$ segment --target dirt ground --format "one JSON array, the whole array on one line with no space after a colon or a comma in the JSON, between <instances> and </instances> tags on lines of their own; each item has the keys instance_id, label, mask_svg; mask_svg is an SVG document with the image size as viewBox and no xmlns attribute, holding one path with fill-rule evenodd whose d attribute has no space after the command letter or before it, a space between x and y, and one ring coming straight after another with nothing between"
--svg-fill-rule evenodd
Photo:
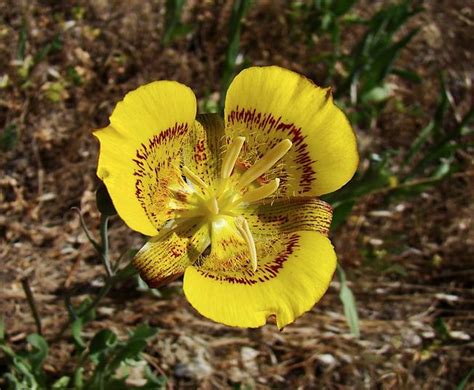
<instances>
[{"instance_id":1,"label":"dirt ground","mask_svg":"<svg viewBox=\"0 0 474 390\"><path fill-rule=\"evenodd\" d=\"M318 306L281 332L271 324L259 330L234 329L210 322L195 312L183 297L179 281L161 290L162 298L138 291L133 283L119 286L103 303L96 319L86 327L86 337L107 326L121 335L143 321L161 329L146 351L146 359L158 372L167 375L170 388L224 388L239 384L261 389L332 388L397 388L454 389L474 365L474 204L473 200L474 176L473 156L463 152L458 155L460 170L449 179L419 196L387 204L382 194L362 198L346 225L331 234L357 300L361 324L361 339L352 338L344 318L336 279ZM154 79L174 79L190 86L201 100L218 89L227 41L231 1L188 2L183 18L194 30L165 48L161 42L164 14L162 1L0 1L0 85L8 74L8 84L0 89L0 126L5 129L12 123L16 125L17 141L11 149L0 153L0 312L5 315L8 339L19 348L35 327L19 280L29 277L51 348L45 369L54 377L68 371L71 351L70 339L53 339L66 318L63 302L64 287L87 286L75 298L76 303L98 288L103 270L93 249L87 241L72 207L80 207L91 230L97 235L99 216L95 203L97 143L90 131L107 124L110 111L126 92ZM390 103L373 126L358 129L363 154L394 148L406 148L434 113L439 87L438 73L444 69L454 112L461 117L472 104L474 11L469 1L422 1L425 11L412 19L409 26L420 25L420 31L400 58L401 64L417 71L423 80L420 85L398 80L395 96L409 106L421 107L423 115L401 116ZM290 39L288 18L289 1L255 1L243 26L241 52L254 65L276 64L296 70L321 83L325 70L314 60L319 42L311 49ZM111 248L115 257L129 247L140 247L144 239L127 228L117 217L111 221ZM45 55L32 67L28 79L21 78L20 51L32 57ZM381 2L361 2L355 10L362 15L371 14ZM434 323L441 317L452 335L448 339L441 337ZM350 50L353 39L343 39L345 50ZM357 38L357 29L342 32ZM21 34L27 34L23 49Z\"/></svg>"}]
</instances>

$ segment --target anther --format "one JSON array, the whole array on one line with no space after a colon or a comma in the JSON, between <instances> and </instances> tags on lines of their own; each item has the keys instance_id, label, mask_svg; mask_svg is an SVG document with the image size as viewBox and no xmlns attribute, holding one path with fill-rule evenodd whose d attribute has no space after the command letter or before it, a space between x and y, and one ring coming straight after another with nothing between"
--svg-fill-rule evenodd
<instances>
[{"instance_id":1,"label":"anther","mask_svg":"<svg viewBox=\"0 0 474 390\"><path fill-rule=\"evenodd\" d=\"M221 177L224 179L230 177L242 147L245 141L245 137L235 137L232 141L227 150L224 156L222 164L221 173Z\"/></svg>"},{"instance_id":2,"label":"anther","mask_svg":"<svg viewBox=\"0 0 474 390\"><path fill-rule=\"evenodd\" d=\"M278 161L286 154L291 147L293 143L288 139L283 140L260 159L244 173L242 175L239 180L237 187L241 189L251 183L270 169Z\"/></svg>"},{"instance_id":3,"label":"anther","mask_svg":"<svg viewBox=\"0 0 474 390\"><path fill-rule=\"evenodd\" d=\"M258 201L268 197L275 193L279 187L280 179L276 178L270 182L263 185L255 189L247 191L242 197L242 201L245 202L250 203Z\"/></svg>"},{"instance_id":4,"label":"anther","mask_svg":"<svg viewBox=\"0 0 474 390\"><path fill-rule=\"evenodd\" d=\"M183 175L192 183L196 186L199 187L204 190L208 188L207 184L198 176L187 167L183 165L182 169Z\"/></svg>"}]
</instances>

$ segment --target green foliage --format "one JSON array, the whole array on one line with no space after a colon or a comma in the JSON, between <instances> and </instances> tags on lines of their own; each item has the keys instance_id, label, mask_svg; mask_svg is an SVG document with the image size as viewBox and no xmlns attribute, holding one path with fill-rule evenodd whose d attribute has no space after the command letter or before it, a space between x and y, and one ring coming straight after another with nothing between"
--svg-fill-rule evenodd
<instances>
[{"instance_id":1,"label":"green foliage","mask_svg":"<svg viewBox=\"0 0 474 390\"><path fill-rule=\"evenodd\" d=\"M349 19L344 16L354 5L353 1L343 2L327 0L307 3L293 2L301 5L299 12L306 7L307 15L318 15L311 18L311 24L304 24L312 33L329 34L333 45L332 51L328 55L321 57L328 63L328 80L333 80L335 63L340 61L346 73L342 79L336 79L336 97L350 96L350 100L339 101L339 105L343 106L350 111L350 119L354 124L367 123L376 119L387 101L392 95L392 90L386 79L389 74L395 74L412 82L421 82L419 76L411 70L395 68L394 64L401 52L418 32L418 28L414 28L400 36L400 31L410 18L420 12L421 8L414 8L411 1L405 0L385 6L368 21ZM336 193L325 196L324 199L333 205L334 211L332 227L337 228L345 223L353 208L363 196L375 193L385 193L387 202L396 197L416 195L432 187L458 170L456 155L457 151L469 146L464 137L473 131L469 128L473 118L472 108L460 122L450 129L446 124L448 116L452 117L449 107L448 92L442 78L439 103L431 121L422 129L409 150L405 153L401 150L389 150L379 154L371 154L368 159L368 166L356 175L350 183ZM363 23L367 30L349 55L342 55L339 50L341 35L340 31L344 17L351 22ZM344 311L354 334L358 334L355 323L356 314L353 293L345 287L341 287L340 297L344 307ZM398 156L404 157L400 167L394 158ZM403 273L404 269L396 270L386 266L387 270ZM338 272L342 284L343 273Z\"/></svg>"},{"instance_id":2,"label":"green foliage","mask_svg":"<svg viewBox=\"0 0 474 390\"><path fill-rule=\"evenodd\" d=\"M355 298L353 294L351 289L348 287L345 273L342 267L338 263L337 268L337 272L339 277L340 287L340 291L339 295L340 299L343 304L344 312L346 320L350 328L351 332L355 337L360 338L360 333L359 320Z\"/></svg>"},{"instance_id":3,"label":"green foliage","mask_svg":"<svg viewBox=\"0 0 474 390\"><path fill-rule=\"evenodd\" d=\"M166 0L165 22L165 26L163 38L163 45L169 45L175 40L187 34L192 31L192 27L188 25L183 24L181 21L182 10L186 4L186 0Z\"/></svg>"},{"instance_id":4,"label":"green foliage","mask_svg":"<svg viewBox=\"0 0 474 390\"><path fill-rule=\"evenodd\" d=\"M135 366L142 360L141 353L146 347L147 341L156 335L157 329L144 324L140 325L130 334L126 340L120 340L115 333L108 329L103 329L96 333L90 341L86 342L80 337L82 326L82 320L72 323L73 336L76 340L77 363L71 375L65 375L52 383L52 378L47 376L43 369L43 364L48 354L48 345L45 339L37 334L32 334L27 337L28 348L19 352L14 351L6 342L3 331L3 321L0 317L0 349L5 355L9 361L8 372L4 374L10 389L56 389L73 388L77 390L128 389L132 387L125 382L128 376L127 369ZM155 376L148 365L143 365L143 377L146 382L143 386L135 387L142 389L164 389L166 385L166 378Z\"/></svg>"},{"instance_id":5,"label":"green foliage","mask_svg":"<svg viewBox=\"0 0 474 390\"><path fill-rule=\"evenodd\" d=\"M396 178L392 172L390 166L390 157L392 153L388 152L383 155L373 154L369 155L369 164L367 169L361 173L357 173L353 180L339 191L324 197L325 200L332 204L334 210L333 217L332 228L335 229L344 224L347 218L350 214L358 199L368 194L385 189L391 189L396 181Z\"/></svg>"},{"instance_id":6,"label":"green foliage","mask_svg":"<svg viewBox=\"0 0 474 390\"><path fill-rule=\"evenodd\" d=\"M18 74L25 82L24 86L28 86L27 82L32 69L36 65L42 61L50 55L60 51L63 45L61 36L60 34L56 34L53 39L41 48L33 55L27 55L27 49L28 35L27 26L23 25L19 32L17 51L17 59L19 64Z\"/></svg>"},{"instance_id":7,"label":"green foliage","mask_svg":"<svg viewBox=\"0 0 474 390\"><path fill-rule=\"evenodd\" d=\"M45 59L48 55L58 52L62 49L63 46L62 39L60 34L56 34L52 40L44 46L35 54L34 58L34 62L35 64L40 62Z\"/></svg>"},{"instance_id":8,"label":"green foliage","mask_svg":"<svg viewBox=\"0 0 474 390\"><path fill-rule=\"evenodd\" d=\"M456 390L464 390L466 387L471 378L474 374L474 368L471 368L465 378L456 386Z\"/></svg>"},{"instance_id":9,"label":"green foliage","mask_svg":"<svg viewBox=\"0 0 474 390\"><path fill-rule=\"evenodd\" d=\"M229 85L235 75L235 73L240 46L240 36L243 19L252 5L252 0L234 0L229 25L229 41L225 55L224 68L221 79L220 97L219 104L219 110L222 112L224 108L224 104L226 92Z\"/></svg>"},{"instance_id":10,"label":"green foliage","mask_svg":"<svg viewBox=\"0 0 474 390\"><path fill-rule=\"evenodd\" d=\"M405 0L398 3L389 5L378 12L367 22L367 31L349 55L340 57L343 64L349 71L347 76L340 82L336 91L336 97L350 93L352 103L365 102L371 102L370 96L374 94L373 89L378 88L387 88L384 84L386 76L392 72L394 63L403 48L405 48L418 31L417 27L411 30L400 38L395 39L395 35L410 18L420 12L419 8L413 9L410 0ZM398 71L399 75L412 74L408 71Z\"/></svg>"},{"instance_id":11,"label":"green foliage","mask_svg":"<svg viewBox=\"0 0 474 390\"><path fill-rule=\"evenodd\" d=\"M341 18L346 17L358 0L313 0L311 1L293 1L291 5L290 22L292 35L302 34L297 38L307 39L308 44L312 43L311 38L313 34L321 35L329 33L335 43L334 37L340 38L340 34Z\"/></svg>"},{"instance_id":12,"label":"green foliage","mask_svg":"<svg viewBox=\"0 0 474 390\"><path fill-rule=\"evenodd\" d=\"M402 150L394 151L386 151L383 155L373 154L369 156L369 164L365 171L357 173L351 182L336 193L325 196L325 200L332 204L334 209L333 228L341 226L346 220L354 206L360 198L368 194L379 193L385 193L387 201L399 196L414 196L432 187L458 170L455 156L456 152L469 146L465 140L467 136L473 133L471 126L474 116L473 108L451 130L443 125L450 111L447 102L447 92L443 81L438 105L432 120L422 129L409 150L404 154ZM396 163L393 157L401 154L404 158L402 165L395 171Z\"/></svg>"},{"instance_id":13,"label":"green foliage","mask_svg":"<svg viewBox=\"0 0 474 390\"><path fill-rule=\"evenodd\" d=\"M18 138L17 132L17 128L16 124L12 123L9 124L5 126L5 127L0 134L0 150L4 151L5 152L13 149L15 146L17 142Z\"/></svg>"},{"instance_id":14,"label":"green foliage","mask_svg":"<svg viewBox=\"0 0 474 390\"><path fill-rule=\"evenodd\" d=\"M43 363L48 353L48 345L42 336L38 334L30 334L27 338L28 348L19 352L15 352L8 344L5 338L3 317L0 317L0 349L4 354L9 364L9 371L3 374L9 385L8 389L42 389L46 387L47 378L42 368Z\"/></svg>"},{"instance_id":15,"label":"green foliage","mask_svg":"<svg viewBox=\"0 0 474 390\"><path fill-rule=\"evenodd\" d=\"M456 151L468 147L469 143L465 142L466 136L474 133L470 127L474 118L474 110L472 107L454 128L449 130L444 126L449 109L448 97L444 78L441 78L441 92L437 108L432 119L427 126L423 128L409 150L403 166L406 172L402 182L407 182L421 177L427 179L431 185L447 177L458 169L455 159L455 155ZM419 185L410 187L411 191L417 193L423 191L426 187L424 182Z\"/></svg>"}]
</instances>

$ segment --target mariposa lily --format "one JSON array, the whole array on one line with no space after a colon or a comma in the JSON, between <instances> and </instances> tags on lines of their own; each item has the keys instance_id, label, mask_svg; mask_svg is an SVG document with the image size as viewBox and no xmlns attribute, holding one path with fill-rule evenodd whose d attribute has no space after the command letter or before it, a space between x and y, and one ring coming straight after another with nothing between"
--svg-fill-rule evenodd
<instances>
[{"instance_id":1,"label":"mariposa lily","mask_svg":"<svg viewBox=\"0 0 474 390\"><path fill-rule=\"evenodd\" d=\"M183 286L187 299L198 312L215 321L232 326L257 327L264 325L269 317L274 316L278 327L282 328L313 307L327 290L336 266L336 256L328 235L332 214L332 208L317 197L336 190L350 180L356 170L358 159L355 135L343 112L334 104L330 89L320 88L301 75L279 67L249 67L234 79L227 92L223 120L216 114L197 115L196 95L187 87L175 81L158 81L142 86L126 95L113 111L109 126L94 133L101 143L97 174L104 181L118 214L130 228L151 237L132 261L143 279L153 288L184 275Z\"/></svg>"}]
</instances>

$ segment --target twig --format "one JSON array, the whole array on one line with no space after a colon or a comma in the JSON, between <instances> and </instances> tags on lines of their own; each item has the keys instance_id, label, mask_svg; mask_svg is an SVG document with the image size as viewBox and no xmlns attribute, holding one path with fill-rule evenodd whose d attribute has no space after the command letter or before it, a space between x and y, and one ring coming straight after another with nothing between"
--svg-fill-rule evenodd
<instances>
[{"instance_id":1,"label":"twig","mask_svg":"<svg viewBox=\"0 0 474 390\"><path fill-rule=\"evenodd\" d=\"M42 335L42 330L41 321L36 305L32 291L29 284L28 277L27 279L26 277L21 279L21 283L27 299L28 303L33 315L38 333L38 334Z\"/></svg>"}]
</instances>

